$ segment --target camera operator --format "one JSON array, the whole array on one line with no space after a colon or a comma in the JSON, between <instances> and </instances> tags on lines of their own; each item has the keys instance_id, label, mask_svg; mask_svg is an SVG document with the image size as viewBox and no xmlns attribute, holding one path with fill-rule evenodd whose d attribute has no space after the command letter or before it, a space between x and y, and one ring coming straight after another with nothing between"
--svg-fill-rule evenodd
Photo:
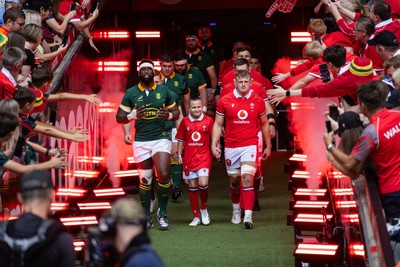
<instances>
[{"instance_id":1,"label":"camera operator","mask_svg":"<svg viewBox=\"0 0 400 267\"><path fill-rule=\"evenodd\" d=\"M155 267L164 266L158 254L152 246L146 230L147 217L141 205L133 199L125 198L117 200L112 206L112 209L104 213L99 222L99 230L104 237L111 238L115 247L121 256L119 261L120 267Z\"/></svg>"},{"instance_id":2,"label":"camera operator","mask_svg":"<svg viewBox=\"0 0 400 267\"><path fill-rule=\"evenodd\" d=\"M52 267L75 267L75 255L74 248L71 236L67 233L65 228L59 223L49 219L48 216L54 192L54 186L50 175L47 171L38 170L23 175L21 179L21 192L17 195L23 206L23 213L17 220L5 221L0 225L0 266L5 267L11 266Z\"/></svg>"}]
</instances>

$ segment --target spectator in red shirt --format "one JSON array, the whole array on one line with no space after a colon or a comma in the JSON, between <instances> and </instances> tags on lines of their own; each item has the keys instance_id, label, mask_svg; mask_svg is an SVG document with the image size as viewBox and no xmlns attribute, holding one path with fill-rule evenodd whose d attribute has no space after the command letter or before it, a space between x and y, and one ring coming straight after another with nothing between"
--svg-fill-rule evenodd
<instances>
[{"instance_id":1,"label":"spectator in red shirt","mask_svg":"<svg viewBox=\"0 0 400 267\"><path fill-rule=\"evenodd\" d=\"M2 57L2 68L0 72L0 99L7 98L13 98L14 93L17 88L17 79L23 65L25 54L22 50L16 47L10 47L5 50Z\"/></svg>"},{"instance_id":2,"label":"spectator in red shirt","mask_svg":"<svg viewBox=\"0 0 400 267\"><path fill-rule=\"evenodd\" d=\"M324 141L328 151L327 155L329 160L335 168L352 178L357 178L362 170L362 165L369 155L371 155L377 171L380 196L383 209L384 209L387 220L400 217L400 181L399 177L400 169L400 132L399 128L400 116L400 111L396 110L388 110L382 106L388 94L388 89L386 85L379 81L373 81L362 85L357 92L359 100L361 113L368 117L370 123L363 131L349 156L342 152L333 145L333 132L324 134Z\"/></svg>"},{"instance_id":3,"label":"spectator in red shirt","mask_svg":"<svg viewBox=\"0 0 400 267\"><path fill-rule=\"evenodd\" d=\"M383 61L385 61L400 54L400 52L398 40L392 32L385 30L376 35L374 38L369 40L368 43L370 45L375 46L376 50L380 56Z\"/></svg>"},{"instance_id":4,"label":"spectator in red shirt","mask_svg":"<svg viewBox=\"0 0 400 267\"><path fill-rule=\"evenodd\" d=\"M323 44L327 47L329 47L333 45L341 45L345 47L348 52L352 53L353 51L353 44L351 40L347 35L340 31L336 31L329 33L327 31L327 27L323 21L323 20L319 19L315 19L310 22L310 23L307 28L310 33L311 33L314 40L318 40L320 39Z\"/></svg>"},{"instance_id":5,"label":"spectator in red shirt","mask_svg":"<svg viewBox=\"0 0 400 267\"><path fill-rule=\"evenodd\" d=\"M384 71L383 65L383 61L380 57L375 48L375 46L368 45L368 41L374 34L375 30L375 26L373 22L370 18L362 17L357 20L355 24L354 31L356 42L354 46L354 53L358 56L362 57L366 57L372 60L374 70L380 75L384 76L383 69Z\"/></svg>"},{"instance_id":6,"label":"spectator in red shirt","mask_svg":"<svg viewBox=\"0 0 400 267\"><path fill-rule=\"evenodd\" d=\"M375 35L384 30L387 30L391 32L395 35L398 40L400 39L400 22L397 20L393 20L391 17L391 7L387 2L383 1L375 1L370 10L370 17L373 21L375 25Z\"/></svg>"}]
</instances>

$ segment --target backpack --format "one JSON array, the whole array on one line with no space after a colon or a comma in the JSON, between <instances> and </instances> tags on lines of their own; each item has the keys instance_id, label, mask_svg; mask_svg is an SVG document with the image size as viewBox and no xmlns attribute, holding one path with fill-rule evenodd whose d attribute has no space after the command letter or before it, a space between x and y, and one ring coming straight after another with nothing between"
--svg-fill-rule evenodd
<instances>
[{"instance_id":1,"label":"backpack","mask_svg":"<svg viewBox=\"0 0 400 267\"><path fill-rule=\"evenodd\" d=\"M0 227L0 251L3 251L5 256L9 258L10 267L21 267L28 266L34 262L34 260L46 247L52 243L59 234L67 230L61 225L52 220L43 220L32 237L20 238L11 237L6 230L14 227L15 221L12 221L4 221Z\"/></svg>"}]
</instances>

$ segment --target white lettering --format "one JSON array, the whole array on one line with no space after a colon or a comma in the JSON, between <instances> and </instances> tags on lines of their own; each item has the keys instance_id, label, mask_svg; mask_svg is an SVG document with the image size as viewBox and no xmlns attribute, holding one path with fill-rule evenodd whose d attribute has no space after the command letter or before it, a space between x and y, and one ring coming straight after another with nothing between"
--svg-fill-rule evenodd
<instances>
[{"instance_id":1,"label":"white lettering","mask_svg":"<svg viewBox=\"0 0 400 267\"><path fill-rule=\"evenodd\" d=\"M234 124L250 124L250 122L248 121L244 121L240 120L242 121L234 121Z\"/></svg>"},{"instance_id":2,"label":"white lettering","mask_svg":"<svg viewBox=\"0 0 400 267\"><path fill-rule=\"evenodd\" d=\"M385 138L388 139L392 138L394 136L399 133L400 133L400 127L399 129L400 122L399 125L396 125L390 129L386 132L384 134Z\"/></svg>"},{"instance_id":3,"label":"white lettering","mask_svg":"<svg viewBox=\"0 0 400 267\"><path fill-rule=\"evenodd\" d=\"M188 143L188 146L203 146L203 143Z\"/></svg>"}]
</instances>

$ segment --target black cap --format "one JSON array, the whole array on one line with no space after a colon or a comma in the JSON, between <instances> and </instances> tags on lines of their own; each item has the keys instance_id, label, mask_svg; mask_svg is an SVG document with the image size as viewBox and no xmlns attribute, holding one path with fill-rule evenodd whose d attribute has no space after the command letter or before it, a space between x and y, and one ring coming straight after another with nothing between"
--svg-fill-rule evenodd
<instances>
[{"instance_id":1,"label":"black cap","mask_svg":"<svg viewBox=\"0 0 400 267\"><path fill-rule=\"evenodd\" d=\"M391 109L395 107L399 107L400 105L400 90L395 90L390 92L389 93L388 98L386 102L384 102L382 106L385 107L389 109Z\"/></svg>"},{"instance_id":2,"label":"black cap","mask_svg":"<svg viewBox=\"0 0 400 267\"><path fill-rule=\"evenodd\" d=\"M368 39L368 44L371 45L380 45L390 47L394 47L399 45L398 41L396 37L392 32L385 30L376 35L373 39L369 40Z\"/></svg>"},{"instance_id":3,"label":"black cap","mask_svg":"<svg viewBox=\"0 0 400 267\"><path fill-rule=\"evenodd\" d=\"M362 125L362 122L359 116L359 114L351 111L349 111L341 114L338 118L338 124L339 128L335 131L335 134L340 134L345 130L355 128Z\"/></svg>"},{"instance_id":4,"label":"black cap","mask_svg":"<svg viewBox=\"0 0 400 267\"><path fill-rule=\"evenodd\" d=\"M33 171L25 174L22 176L20 185L21 187L21 191L22 193L34 190L47 189L53 188L54 190L54 185L51 177L48 171L38 170L37 171Z\"/></svg>"}]
</instances>

